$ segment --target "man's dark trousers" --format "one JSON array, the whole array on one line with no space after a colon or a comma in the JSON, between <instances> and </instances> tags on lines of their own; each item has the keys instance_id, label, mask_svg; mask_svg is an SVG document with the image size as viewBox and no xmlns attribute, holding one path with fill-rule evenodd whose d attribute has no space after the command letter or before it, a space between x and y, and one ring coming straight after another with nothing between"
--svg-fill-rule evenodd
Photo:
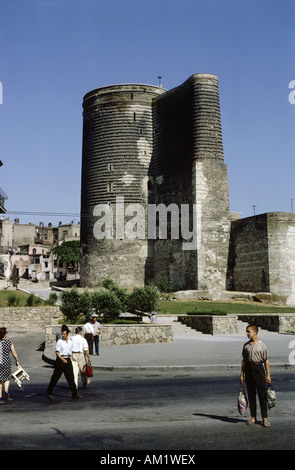
<instances>
[{"instance_id":1,"label":"man's dark trousers","mask_svg":"<svg viewBox=\"0 0 295 470\"><path fill-rule=\"evenodd\" d=\"M66 364L61 361L61 359L57 358L55 364L55 368L48 387L47 390L47 395L51 395L54 388L63 373L64 373L66 379L69 385L70 389L72 393L72 397L77 397L77 388L74 379L72 363L70 358L66 358L67 363Z\"/></svg>"},{"instance_id":2,"label":"man's dark trousers","mask_svg":"<svg viewBox=\"0 0 295 470\"><path fill-rule=\"evenodd\" d=\"M257 390L259 400L262 418L267 418L267 413L268 409L266 397L266 382L265 371L263 363L255 363L247 362L245 368L245 378L247 389L250 409L251 417L256 417L256 392Z\"/></svg>"}]
</instances>

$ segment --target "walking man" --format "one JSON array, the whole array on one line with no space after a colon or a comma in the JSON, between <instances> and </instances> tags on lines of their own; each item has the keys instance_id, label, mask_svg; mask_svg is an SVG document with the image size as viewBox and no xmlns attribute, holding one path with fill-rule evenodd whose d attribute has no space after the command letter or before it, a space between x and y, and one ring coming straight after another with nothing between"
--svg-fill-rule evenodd
<instances>
[{"instance_id":1,"label":"walking man","mask_svg":"<svg viewBox=\"0 0 295 470\"><path fill-rule=\"evenodd\" d=\"M47 389L47 397L52 398L52 393L55 386L63 373L64 374L69 386L72 393L72 398L76 399L82 397L78 395L76 386L74 380L73 370L71 358L72 352L72 341L69 337L69 328L65 325L63 325L62 330L62 338L57 341L56 346L56 359L54 371Z\"/></svg>"}]
</instances>

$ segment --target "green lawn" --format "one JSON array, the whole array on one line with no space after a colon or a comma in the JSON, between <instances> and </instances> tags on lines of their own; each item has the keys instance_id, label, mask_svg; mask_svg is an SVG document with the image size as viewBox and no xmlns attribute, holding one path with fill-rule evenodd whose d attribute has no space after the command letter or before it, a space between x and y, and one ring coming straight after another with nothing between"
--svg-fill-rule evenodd
<instances>
[{"instance_id":1,"label":"green lawn","mask_svg":"<svg viewBox=\"0 0 295 470\"><path fill-rule=\"evenodd\" d=\"M196 314L202 314L207 313L207 314L220 312L232 314L253 313L295 313L295 307L286 307L262 304L254 302L226 302L194 301L173 301L161 300L159 303L158 314L185 314L197 310Z\"/></svg>"},{"instance_id":2,"label":"green lawn","mask_svg":"<svg viewBox=\"0 0 295 470\"><path fill-rule=\"evenodd\" d=\"M19 307L28 306L28 299L31 297L30 294L16 290L1 290L0 293L0 307L15 306ZM38 304L39 305L44 305L45 303L43 300L37 297L33 297L32 304L34 305Z\"/></svg>"}]
</instances>

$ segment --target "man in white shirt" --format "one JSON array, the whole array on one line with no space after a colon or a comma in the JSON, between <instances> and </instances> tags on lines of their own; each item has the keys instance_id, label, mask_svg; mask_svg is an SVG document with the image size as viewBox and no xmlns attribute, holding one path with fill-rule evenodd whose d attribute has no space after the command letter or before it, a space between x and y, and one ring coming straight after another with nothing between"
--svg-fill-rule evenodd
<instances>
[{"instance_id":1,"label":"man in white shirt","mask_svg":"<svg viewBox=\"0 0 295 470\"><path fill-rule=\"evenodd\" d=\"M93 343L94 333L93 324L89 321L84 325L83 330L84 338L85 338L88 344L89 352L90 355L92 355L93 349Z\"/></svg>"},{"instance_id":2,"label":"man in white shirt","mask_svg":"<svg viewBox=\"0 0 295 470\"><path fill-rule=\"evenodd\" d=\"M72 352L72 341L69 337L69 328L65 325L63 325L62 330L62 338L57 341L56 346L56 359L54 371L47 389L47 397L52 398L52 392L55 386L63 373L69 385L70 389L72 393L72 398L81 398L78 394L76 385L75 385L71 358Z\"/></svg>"},{"instance_id":3,"label":"man in white shirt","mask_svg":"<svg viewBox=\"0 0 295 470\"><path fill-rule=\"evenodd\" d=\"M73 366L74 380L78 390L78 374L80 369L80 371L83 384L83 388L87 387L87 384L91 382L83 371L83 369L86 364L86 355L90 364L91 360L88 349L88 344L86 340L82 335L83 328L77 327L75 330L76 335L72 337L72 358L71 356Z\"/></svg>"},{"instance_id":4,"label":"man in white shirt","mask_svg":"<svg viewBox=\"0 0 295 470\"><path fill-rule=\"evenodd\" d=\"M99 336L101 332L101 325L97 320L98 315L97 314L93 314L92 317L92 324L94 332L93 342L95 346L95 349L96 355L99 355Z\"/></svg>"}]
</instances>

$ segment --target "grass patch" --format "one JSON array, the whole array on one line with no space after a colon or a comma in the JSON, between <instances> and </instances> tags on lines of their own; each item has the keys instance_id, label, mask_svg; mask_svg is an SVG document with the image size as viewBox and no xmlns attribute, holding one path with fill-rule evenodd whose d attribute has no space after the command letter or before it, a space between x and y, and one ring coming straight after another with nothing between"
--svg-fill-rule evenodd
<instances>
[{"instance_id":1,"label":"grass patch","mask_svg":"<svg viewBox=\"0 0 295 470\"><path fill-rule=\"evenodd\" d=\"M10 290L2 290L0 293L0 307L6 307L11 306L20 307L35 306L40 305L38 306L46 305L46 302L42 299L32 294L28 294L17 290L14 291Z\"/></svg>"},{"instance_id":2,"label":"grass patch","mask_svg":"<svg viewBox=\"0 0 295 470\"><path fill-rule=\"evenodd\" d=\"M286 307L262 304L254 302L234 302L188 301L173 301L161 300L159 303L158 314L176 314L181 315L189 313L198 314L217 314L221 315L230 314L240 314L263 313L295 313L295 307Z\"/></svg>"}]
</instances>

